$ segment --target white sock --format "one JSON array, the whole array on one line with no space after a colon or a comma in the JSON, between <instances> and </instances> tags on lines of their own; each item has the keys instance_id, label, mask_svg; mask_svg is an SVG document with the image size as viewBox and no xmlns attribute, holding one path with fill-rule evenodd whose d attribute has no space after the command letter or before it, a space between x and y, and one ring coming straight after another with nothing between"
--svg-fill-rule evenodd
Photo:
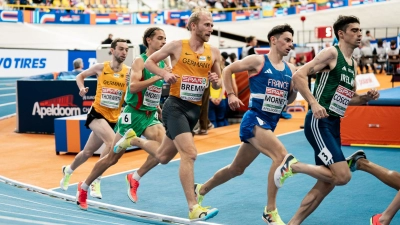
<instances>
[{"instance_id":1,"label":"white sock","mask_svg":"<svg viewBox=\"0 0 400 225\"><path fill-rule=\"evenodd\" d=\"M133 175L133 179L136 179L134 180L138 181L142 178L141 177L137 172L136 170Z\"/></svg>"},{"instance_id":2,"label":"white sock","mask_svg":"<svg viewBox=\"0 0 400 225\"><path fill-rule=\"evenodd\" d=\"M84 181L81 186L81 190L82 189L86 191L88 190L88 186Z\"/></svg>"},{"instance_id":3,"label":"white sock","mask_svg":"<svg viewBox=\"0 0 400 225\"><path fill-rule=\"evenodd\" d=\"M72 174L74 170L71 169L70 165L66 166L65 172L69 174Z\"/></svg>"}]
</instances>

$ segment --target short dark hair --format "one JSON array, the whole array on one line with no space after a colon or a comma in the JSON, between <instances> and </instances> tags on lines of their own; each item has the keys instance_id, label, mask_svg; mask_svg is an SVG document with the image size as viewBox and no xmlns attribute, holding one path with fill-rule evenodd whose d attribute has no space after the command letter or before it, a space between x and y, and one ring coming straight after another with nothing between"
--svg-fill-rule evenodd
<instances>
[{"instance_id":1,"label":"short dark hair","mask_svg":"<svg viewBox=\"0 0 400 225\"><path fill-rule=\"evenodd\" d=\"M229 56L228 56L227 52L222 52L221 55L225 60L228 59Z\"/></svg>"},{"instance_id":2,"label":"short dark hair","mask_svg":"<svg viewBox=\"0 0 400 225\"><path fill-rule=\"evenodd\" d=\"M369 34L371 32L368 30L367 29L366 34Z\"/></svg>"},{"instance_id":3,"label":"short dark hair","mask_svg":"<svg viewBox=\"0 0 400 225\"><path fill-rule=\"evenodd\" d=\"M111 44L111 48L114 49L116 48L118 42L125 42L126 44L127 41L125 39L117 38L113 40Z\"/></svg>"},{"instance_id":4,"label":"short dark hair","mask_svg":"<svg viewBox=\"0 0 400 225\"><path fill-rule=\"evenodd\" d=\"M337 39L339 40L338 31L341 30L344 32L345 32L347 28L350 23L356 23L360 24L359 19L355 16L349 16L339 15L338 19L336 21L333 26L334 32Z\"/></svg>"},{"instance_id":5,"label":"short dark hair","mask_svg":"<svg viewBox=\"0 0 400 225\"><path fill-rule=\"evenodd\" d=\"M391 47L393 45L396 45L396 41L395 40L391 40L390 43Z\"/></svg>"},{"instance_id":6,"label":"short dark hair","mask_svg":"<svg viewBox=\"0 0 400 225\"><path fill-rule=\"evenodd\" d=\"M383 45L383 40L382 39L378 39L377 41L377 45L378 47L382 47Z\"/></svg>"},{"instance_id":7,"label":"short dark hair","mask_svg":"<svg viewBox=\"0 0 400 225\"><path fill-rule=\"evenodd\" d=\"M246 43L250 43L255 37L256 36L249 36L245 38Z\"/></svg>"},{"instance_id":8,"label":"short dark hair","mask_svg":"<svg viewBox=\"0 0 400 225\"><path fill-rule=\"evenodd\" d=\"M237 57L235 53L231 53L229 56L229 57L231 61L231 62L235 62L234 61Z\"/></svg>"},{"instance_id":9,"label":"short dark hair","mask_svg":"<svg viewBox=\"0 0 400 225\"><path fill-rule=\"evenodd\" d=\"M159 30L164 31L161 28L157 27L149 27L151 28L147 28L144 33L143 40L143 45L147 47L148 49L148 44L146 40L149 36L149 38L153 38L155 34L155 31Z\"/></svg>"},{"instance_id":10,"label":"short dark hair","mask_svg":"<svg viewBox=\"0 0 400 225\"><path fill-rule=\"evenodd\" d=\"M283 24L285 25L278 25L274 27L269 31L268 36L268 41L271 41L271 37L274 36L278 38L279 38L279 36L285 32L290 32L292 35L293 37L294 33L293 28L289 25L287 24Z\"/></svg>"}]
</instances>

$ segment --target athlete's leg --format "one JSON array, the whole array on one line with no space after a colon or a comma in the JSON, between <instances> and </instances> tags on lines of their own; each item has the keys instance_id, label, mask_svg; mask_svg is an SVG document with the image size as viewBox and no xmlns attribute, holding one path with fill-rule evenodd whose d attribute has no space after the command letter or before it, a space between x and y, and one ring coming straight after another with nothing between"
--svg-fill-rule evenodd
<instances>
[{"instance_id":1,"label":"athlete's leg","mask_svg":"<svg viewBox=\"0 0 400 225\"><path fill-rule=\"evenodd\" d=\"M267 195L268 197L267 210L271 211L276 209L276 198L278 190L275 184L274 179L274 175L275 171L281 163L287 154L287 152L283 145L271 130L264 129L258 126L255 126L253 131L254 137L248 140L252 145L262 153L272 159L273 161L268 174L268 182Z\"/></svg>"},{"instance_id":2,"label":"athlete's leg","mask_svg":"<svg viewBox=\"0 0 400 225\"><path fill-rule=\"evenodd\" d=\"M100 148L103 143L103 140L99 137L92 131L90 134L88 139L83 150L78 153L75 157L73 162L70 165L71 170L75 170L76 169L85 162L92 156L94 152Z\"/></svg>"},{"instance_id":3,"label":"athlete's leg","mask_svg":"<svg viewBox=\"0 0 400 225\"><path fill-rule=\"evenodd\" d=\"M310 190L302 201L300 207L292 218L287 225L299 225L315 210L326 196L333 190L335 186L333 184L324 182L319 180L318 180L315 186Z\"/></svg>"},{"instance_id":4,"label":"athlete's leg","mask_svg":"<svg viewBox=\"0 0 400 225\"><path fill-rule=\"evenodd\" d=\"M361 158L356 161L358 171L359 170L361 170L371 174L380 180L387 185L399 191L400 187L400 173L396 171L390 170L374 163L364 158Z\"/></svg>"},{"instance_id":5,"label":"athlete's leg","mask_svg":"<svg viewBox=\"0 0 400 225\"><path fill-rule=\"evenodd\" d=\"M202 185L199 191L200 195L204 195L216 187L226 182L235 177L243 174L245 170L254 160L258 156L260 152L249 143L242 143L239 148L235 157L231 164L224 167L219 170L206 182Z\"/></svg>"},{"instance_id":6,"label":"athlete's leg","mask_svg":"<svg viewBox=\"0 0 400 225\"><path fill-rule=\"evenodd\" d=\"M143 134L146 138L146 139L155 141L159 143L161 143L163 138L165 135L165 130L162 124L157 124L146 128ZM159 163L157 159L149 154L144 164L136 171L139 176L141 177L143 176L149 171L153 168Z\"/></svg>"},{"instance_id":7,"label":"athlete's leg","mask_svg":"<svg viewBox=\"0 0 400 225\"><path fill-rule=\"evenodd\" d=\"M399 191L391 203L381 215L379 219L378 219L381 225L389 225L391 221L400 208L400 191ZM373 224L375 224L374 222Z\"/></svg>"}]
</instances>

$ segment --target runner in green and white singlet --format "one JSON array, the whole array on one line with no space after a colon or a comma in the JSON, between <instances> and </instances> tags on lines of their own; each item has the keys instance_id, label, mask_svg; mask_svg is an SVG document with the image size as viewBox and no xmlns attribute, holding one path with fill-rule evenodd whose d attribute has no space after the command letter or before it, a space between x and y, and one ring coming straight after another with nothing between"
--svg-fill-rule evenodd
<instances>
[{"instance_id":1,"label":"runner in green and white singlet","mask_svg":"<svg viewBox=\"0 0 400 225\"><path fill-rule=\"evenodd\" d=\"M125 100L127 104L119 118L115 130L116 132L114 140L114 145L121 139L127 130L132 129L138 136L142 135L149 139L160 143L165 135L165 130L163 126L156 115L160 99L163 82L163 77L151 73L144 68L144 64L149 56L163 47L166 42L166 37L164 31L157 27L151 27L146 30L143 37L143 44L148 48L146 53L137 58L133 61L129 79L130 79ZM137 190L139 186L139 179L159 163L153 156L149 156L144 164L136 172L126 175L128 197L135 203L137 200ZM104 159L98 161L85 182L91 183L96 178L111 166L118 162L119 158L122 156L126 149L119 149L117 153L114 148ZM160 62L159 67L170 71L170 67L165 65L164 62Z\"/></svg>"},{"instance_id":2,"label":"runner in green and white singlet","mask_svg":"<svg viewBox=\"0 0 400 225\"><path fill-rule=\"evenodd\" d=\"M334 32L339 41L337 46L327 48L323 50L311 61L299 69L293 76L294 87L296 88L310 105L311 109L306 116L304 130L307 139L313 148L316 165L329 168L331 174L321 169L318 174L312 175L318 179L317 183L304 199L300 207L288 224L288 225L301 224L317 207L322 201L333 189L337 185L344 185L350 181L351 174L345 158L341 149L340 130L340 121L344 114L348 105L361 105L371 100L378 99L379 93L375 90L371 90L362 96L356 93L355 73L356 63L352 58L352 54L355 48L360 44L362 35L361 32L359 19L354 16L339 16L333 26ZM317 74L317 79L313 94L309 91L307 76ZM362 157L363 152L351 155L357 157ZM295 163L292 168L294 172L302 172L297 170ZM326 175L319 178L322 174Z\"/></svg>"}]
</instances>

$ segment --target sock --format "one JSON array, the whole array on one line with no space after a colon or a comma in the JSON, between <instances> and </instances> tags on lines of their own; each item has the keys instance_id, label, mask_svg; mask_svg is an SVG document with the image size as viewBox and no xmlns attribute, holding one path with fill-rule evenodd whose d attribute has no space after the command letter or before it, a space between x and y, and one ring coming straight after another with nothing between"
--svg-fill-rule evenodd
<instances>
[{"instance_id":1,"label":"sock","mask_svg":"<svg viewBox=\"0 0 400 225\"><path fill-rule=\"evenodd\" d=\"M86 191L88 190L88 186L84 181L81 186L81 190L82 189Z\"/></svg>"},{"instance_id":2,"label":"sock","mask_svg":"<svg viewBox=\"0 0 400 225\"><path fill-rule=\"evenodd\" d=\"M138 181L142 178L141 177L137 172L136 170L133 175L133 179L136 179L134 180Z\"/></svg>"},{"instance_id":3,"label":"sock","mask_svg":"<svg viewBox=\"0 0 400 225\"><path fill-rule=\"evenodd\" d=\"M72 174L74 170L71 169L70 165L66 166L65 172L69 174Z\"/></svg>"}]
</instances>

